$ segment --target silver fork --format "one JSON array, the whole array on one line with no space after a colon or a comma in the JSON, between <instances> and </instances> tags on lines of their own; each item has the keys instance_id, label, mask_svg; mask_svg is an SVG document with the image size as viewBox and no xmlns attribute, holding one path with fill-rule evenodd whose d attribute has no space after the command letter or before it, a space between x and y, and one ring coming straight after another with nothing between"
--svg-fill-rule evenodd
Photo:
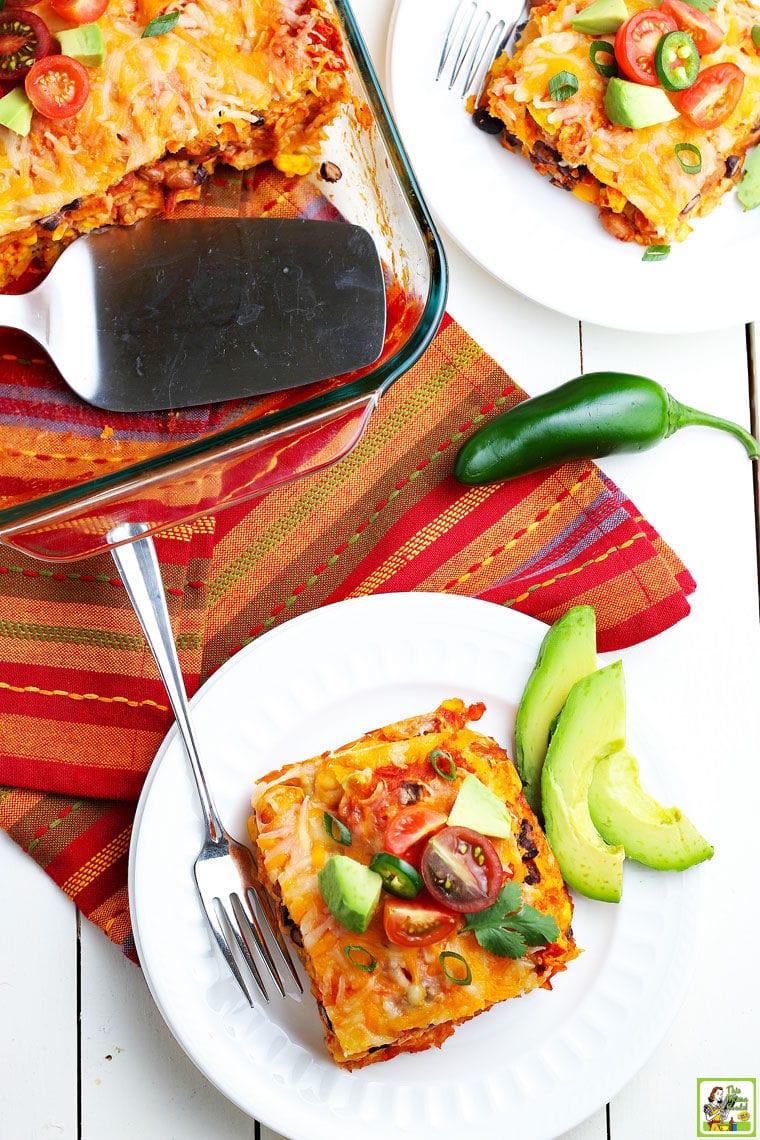
<instances>
[{"instance_id":1,"label":"silver fork","mask_svg":"<svg viewBox=\"0 0 760 1140\"><path fill-rule=\"evenodd\" d=\"M476 96L476 103L480 99L487 74L495 60L504 52L511 54L528 17L532 0L524 0L517 16L511 20L505 17L493 16L490 10L479 10L478 0L460 0L447 28L436 75L436 81L440 80L448 66L448 89L452 90L463 73L464 77L458 92L464 98L474 92Z\"/></svg>"},{"instance_id":2,"label":"silver fork","mask_svg":"<svg viewBox=\"0 0 760 1140\"><path fill-rule=\"evenodd\" d=\"M156 662L169 699L191 768L203 812L205 837L193 869L200 900L217 944L249 1004L254 1005L249 982L251 978L266 1001L269 997L257 963L260 958L281 995L285 997L285 986L262 929L263 923L280 958L299 990L303 989L283 936L272 913L269 901L257 879L251 850L231 837L222 824L208 787L193 734L185 688L178 660L155 549L146 524L121 524L109 532L109 542L127 544L112 547L112 556Z\"/></svg>"}]
</instances>

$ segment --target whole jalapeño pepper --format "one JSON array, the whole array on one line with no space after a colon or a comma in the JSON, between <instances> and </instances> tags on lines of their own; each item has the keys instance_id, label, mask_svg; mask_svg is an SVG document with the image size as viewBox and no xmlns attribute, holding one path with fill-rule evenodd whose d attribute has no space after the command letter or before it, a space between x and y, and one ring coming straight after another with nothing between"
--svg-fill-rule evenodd
<instances>
[{"instance_id":1,"label":"whole jalape\u00f1o pepper","mask_svg":"<svg viewBox=\"0 0 760 1140\"><path fill-rule=\"evenodd\" d=\"M548 392L526 400L482 426L461 447L455 461L455 476L461 482L472 485L504 480L570 460L598 458L618 452L635 452L653 447L683 427L693 425L707 426L731 433L743 443L751 459L760 457L760 447L754 437L740 425L681 404L660 385L650 379L625 373L596 372L580 376Z\"/></svg>"}]
</instances>

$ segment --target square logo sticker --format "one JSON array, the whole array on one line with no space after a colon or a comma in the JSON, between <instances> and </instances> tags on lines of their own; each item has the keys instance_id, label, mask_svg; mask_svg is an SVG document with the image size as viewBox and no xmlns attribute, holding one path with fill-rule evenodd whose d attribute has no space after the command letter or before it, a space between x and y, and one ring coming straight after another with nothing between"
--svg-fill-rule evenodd
<instances>
[{"instance_id":1,"label":"square logo sticker","mask_svg":"<svg viewBox=\"0 0 760 1140\"><path fill-rule=\"evenodd\" d=\"M730 1133L745 1137L756 1137L756 1078L699 1078L697 1084L697 1135L702 1136L717 1133Z\"/></svg>"}]
</instances>

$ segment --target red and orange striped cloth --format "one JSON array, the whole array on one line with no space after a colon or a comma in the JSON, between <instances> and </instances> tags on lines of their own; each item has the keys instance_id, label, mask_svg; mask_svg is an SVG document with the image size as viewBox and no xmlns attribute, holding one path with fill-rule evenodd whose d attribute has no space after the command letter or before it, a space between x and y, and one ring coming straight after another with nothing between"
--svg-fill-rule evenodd
<instances>
[{"instance_id":1,"label":"red and orange striped cloth","mask_svg":"<svg viewBox=\"0 0 760 1140\"><path fill-rule=\"evenodd\" d=\"M447 318L425 356L386 393L356 449L333 468L254 501L167 531L156 540L184 676L190 694L240 647L290 617L333 601L374 592L421 590L470 594L551 621L572 604L586 601L597 608L600 650L617 649L655 635L687 614L694 582L681 562L622 492L593 464L579 462L491 487L464 489L450 474L458 443L478 424L525 397L508 375L453 321ZM87 916L134 958L127 894L127 859L133 815L145 774L173 719L160 680L109 554L78 563L47 565L0 546L0 826L31 855ZM0 360L0 386L18 383L24 366Z\"/></svg>"}]
</instances>

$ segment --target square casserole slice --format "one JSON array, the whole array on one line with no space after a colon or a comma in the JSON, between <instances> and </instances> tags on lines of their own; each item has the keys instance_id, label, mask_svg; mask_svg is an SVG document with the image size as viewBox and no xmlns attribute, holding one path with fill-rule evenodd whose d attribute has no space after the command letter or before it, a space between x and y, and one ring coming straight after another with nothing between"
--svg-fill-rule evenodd
<instances>
[{"instance_id":1,"label":"square casserole slice","mask_svg":"<svg viewBox=\"0 0 760 1140\"><path fill-rule=\"evenodd\" d=\"M724 32L724 40L714 52L701 58L701 68L729 62L743 70L745 81L739 103L724 124L711 130L700 129L682 114L667 122L635 130L610 123L602 104L608 80L594 65L590 45L603 39L612 47L614 34L596 36L573 30L572 18L589 5L583 0L551 0L532 9L531 16L511 59L501 55L491 70L480 105L504 124L503 146L528 158L551 182L597 207L603 227L617 239L649 245L682 241L691 231L691 220L709 214L739 179L746 151L760 140L760 55L752 40L752 28L758 21L758 9L746 0L718 0L708 15ZM570 72L578 81L578 91L562 102L549 97L549 81L561 72ZM628 15L658 5L641 0L627 0ZM595 56L602 66L615 64L610 52Z\"/></svg>"},{"instance_id":2,"label":"square casserole slice","mask_svg":"<svg viewBox=\"0 0 760 1140\"><path fill-rule=\"evenodd\" d=\"M443 703L436 711L370 732L357 741L268 775L255 784L249 828L263 885L275 903L283 930L291 936L311 981L325 1029L326 1044L335 1062L350 1069L443 1043L458 1024L500 1002L552 984L551 980L578 952L571 930L572 904L552 852L522 792L519 776L510 759L495 741L468 726L484 712L483 704L468 706L454 698ZM492 840L504 867L504 877L521 883L522 901L555 918L559 929L557 942L529 950L521 959L501 958L482 949L471 932L457 933L430 946L401 946L390 943L383 928L383 898L365 933L359 935L346 930L327 909L318 884L318 871L333 854L345 854L365 865L383 848L386 825L405 805L423 803L448 815L466 774L473 773L506 805L511 835ZM442 968L441 952L462 955L472 974L470 985L455 984ZM431 765L430 752L443 749L456 761L456 779L443 779ZM351 832L350 848L329 837L323 822L328 811ZM344 950L357 946L376 963L371 972L357 967Z\"/></svg>"}]
</instances>

